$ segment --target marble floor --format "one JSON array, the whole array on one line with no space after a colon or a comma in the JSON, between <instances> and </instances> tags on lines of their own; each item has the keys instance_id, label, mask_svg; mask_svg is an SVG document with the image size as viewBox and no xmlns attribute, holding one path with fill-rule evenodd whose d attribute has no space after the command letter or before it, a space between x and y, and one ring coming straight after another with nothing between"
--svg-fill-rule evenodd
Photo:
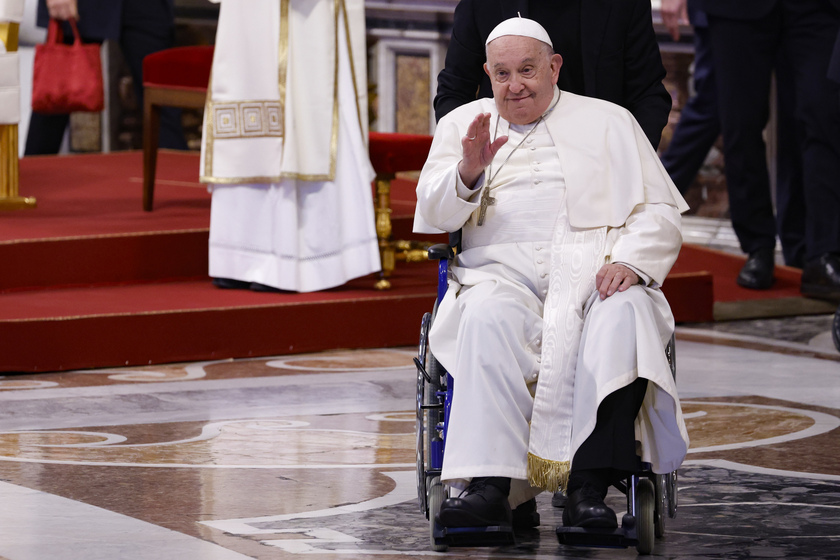
<instances>
[{"instance_id":1,"label":"marble floor","mask_svg":"<svg viewBox=\"0 0 840 560\"><path fill-rule=\"evenodd\" d=\"M400 558L430 555L427 523L417 507L414 469L413 348L329 352L309 355L4 377L0 381L0 555L8 559L283 559L305 554L318 558ZM831 317L788 318L776 325L761 320L727 329L706 325L680 326L677 335L678 384L693 446L680 472L679 509L652 555L661 558L840 558L840 354L824 341ZM560 547L553 533L562 515L545 494L538 500L543 522L538 531L520 535L515 547L450 549L448 556L478 558L630 558L636 551ZM609 496L619 510L621 495Z\"/></svg>"},{"instance_id":2,"label":"marble floor","mask_svg":"<svg viewBox=\"0 0 840 560\"><path fill-rule=\"evenodd\" d=\"M0 377L0 560L206 560L315 558L320 559L405 558L435 556L458 558L634 558L636 550L575 548L559 545L553 529L561 523L562 509L552 507L550 494L537 498L542 523L538 530L517 534L517 544L508 547L451 549L443 555L430 551L427 523L416 501L413 348L334 351L316 354L117 369ZM831 315L679 326L677 334L677 381L693 445L680 471L678 517L668 520L664 538L657 540L652 557L684 560L769 558L840 559L840 356L830 340ZM620 511L623 497L614 491L607 499Z\"/></svg>"}]
</instances>

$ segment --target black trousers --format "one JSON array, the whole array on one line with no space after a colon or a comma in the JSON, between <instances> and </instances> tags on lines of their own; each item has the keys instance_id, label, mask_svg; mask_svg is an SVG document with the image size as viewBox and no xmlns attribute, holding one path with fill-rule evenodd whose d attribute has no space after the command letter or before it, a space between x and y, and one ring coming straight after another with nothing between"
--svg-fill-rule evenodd
<instances>
[{"instance_id":1,"label":"black trousers","mask_svg":"<svg viewBox=\"0 0 840 560\"><path fill-rule=\"evenodd\" d=\"M611 471L610 479L623 477L628 473L639 471L639 459L636 453L635 420L644 399L649 381L643 378L638 378L632 383L608 395L598 407L596 425L592 433L577 450L572 463L572 477L578 471L586 470Z\"/></svg>"},{"instance_id":2,"label":"black trousers","mask_svg":"<svg viewBox=\"0 0 840 560\"><path fill-rule=\"evenodd\" d=\"M789 239L786 230L804 229L804 261L811 260L827 253L840 252L840 141L840 111L836 102L840 85L827 79L829 60L840 22L840 14L827 0L780 0L766 16L752 20L739 20L708 16L717 83L732 224L743 250L749 252L774 246L777 229L770 192L763 130L768 120L771 76L774 70L784 85L780 89L780 108L788 113L780 117L781 149L786 150L784 144L793 144L799 149L798 158L782 162L780 189L801 189L801 193L780 191L779 206L785 206L778 225L782 239L792 246L786 257L796 263L803 251L795 247L797 232ZM801 179L790 181L799 171L801 165Z\"/></svg>"},{"instance_id":3,"label":"black trousers","mask_svg":"<svg viewBox=\"0 0 840 560\"><path fill-rule=\"evenodd\" d=\"M133 79L135 95L142 112L143 103L142 62L146 55L174 46L174 23L170 9L164 0L123 0L122 23L119 41L120 47ZM25 149L25 155L41 155L58 153L69 119L69 115L48 115L33 112L30 120ZM180 120L180 111L172 108L164 108L161 115L160 148L187 149ZM73 37L68 26L64 33L65 43L72 43ZM82 37L84 42L100 42L99 40ZM80 18L84 18L84 13L80 13Z\"/></svg>"},{"instance_id":4,"label":"black trousers","mask_svg":"<svg viewBox=\"0 0 840 560\"><path fill-rule=\"evenodd\" d=\"M694 34L695 58L694 82L696 94L690 98L683 109L669 146L662 156L661 161L680 192L684 195L692 183L711 149L720 134L720 123L717 102L717 91L707 27L695 27Z\"/></svg>"}]
</instances>

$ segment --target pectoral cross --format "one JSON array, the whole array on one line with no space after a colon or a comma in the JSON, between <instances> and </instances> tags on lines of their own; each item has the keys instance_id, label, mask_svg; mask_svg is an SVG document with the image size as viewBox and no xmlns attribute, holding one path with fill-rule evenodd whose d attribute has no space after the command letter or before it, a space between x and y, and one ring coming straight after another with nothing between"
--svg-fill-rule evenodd
<instances>
[{"instance_id":1,"label":"pectoral cross","mask_svg":"<svg viewBox=\"0 0 840 560\"><path fill-rule=\"evenodd\" d=\"M481 197L479 214L477 224L477 226L482 226L484 222L488 206L494 205L497 200L490 195L490 189L488 184L484 190Z\"/></svg>"}]
</instances>

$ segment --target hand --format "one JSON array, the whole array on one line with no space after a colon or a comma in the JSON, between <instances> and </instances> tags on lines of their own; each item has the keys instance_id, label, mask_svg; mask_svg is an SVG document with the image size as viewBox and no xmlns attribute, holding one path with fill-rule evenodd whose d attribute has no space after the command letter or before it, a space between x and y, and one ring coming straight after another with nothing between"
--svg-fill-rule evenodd
<instances>
[{"instance_id":1,"label":"hand","mask_svg":"<svg viewBox=\"0 0 840 560\"><path fill-rule=\"evenodd\" d=\"M612 295L617 291L622 292L634 285L639 283L640 279L638 275L629 268L620 264L605 264L599 271L596 276L596 288L600 294L600 299L603 300Z\"/></svg>"},{"instance_id":2,"label":"hand","mask_svg":"<svg viewBox=\"0 0 840 560\"><path fill-rule=\"evenodd\" d=\"M674 41L678 41L680 37L679 23L688 24L687 5L687 0L662 0L660 11L664 25L669 32Z\"/></svg>"},{"instance_id":3,"label":"hand","mask_svg":"<svg viewBox=\"0 0 840 560\"><path fill-rule=\"evenodd\" d=\"M491 116L488 112L476 116L469 126L466 135L461 140L463 156L457 167L462 180L467 187L472 188L486 168L492 161L498 151L508 140L508 136L503 136L490 143L490 136L489 127Z\"/></svg>"},{"instance_id":4,"label":"hand","mask_svg":"<svg viewBox=\"0 0 840 560\"><path fill-rule=\"evenodd\" d=\"M61 20L78 19L77 0L45 0L50 17Z\"/></svg>"}]
</instances>

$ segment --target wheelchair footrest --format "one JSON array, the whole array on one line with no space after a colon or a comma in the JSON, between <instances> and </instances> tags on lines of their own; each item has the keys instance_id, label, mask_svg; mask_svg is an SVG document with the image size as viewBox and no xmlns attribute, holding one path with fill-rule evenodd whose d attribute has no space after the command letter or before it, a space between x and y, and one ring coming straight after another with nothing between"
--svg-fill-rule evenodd
<instances>
[{"instance_id":1,"label":"wheelchair footrest","mask_svg":"<svg viewBox=\"0 0 840 560\"><path fill-rule=\"evenodd\" d=\"M620 528L613 529L575 527L567 527L561 526L556 528L556 533L560 544L571 546L598 547L607 548L624 548L636 546L638 541L635 524L625 516L625 521Z\"/></svg>"},{"instance_id":2,"label":"wheelchair footrest","mask_svg":"<svg viewBox=\"0 0 840 560\"><path fill-rule=\"evenodd\" d=\"M451 528L443 527L436 521L434 531L435 544L446 545L453 547L490 547L511 545L515 544L513 529L511 525L505 525L481 527Z\"/></svg>"}]
</instances>

